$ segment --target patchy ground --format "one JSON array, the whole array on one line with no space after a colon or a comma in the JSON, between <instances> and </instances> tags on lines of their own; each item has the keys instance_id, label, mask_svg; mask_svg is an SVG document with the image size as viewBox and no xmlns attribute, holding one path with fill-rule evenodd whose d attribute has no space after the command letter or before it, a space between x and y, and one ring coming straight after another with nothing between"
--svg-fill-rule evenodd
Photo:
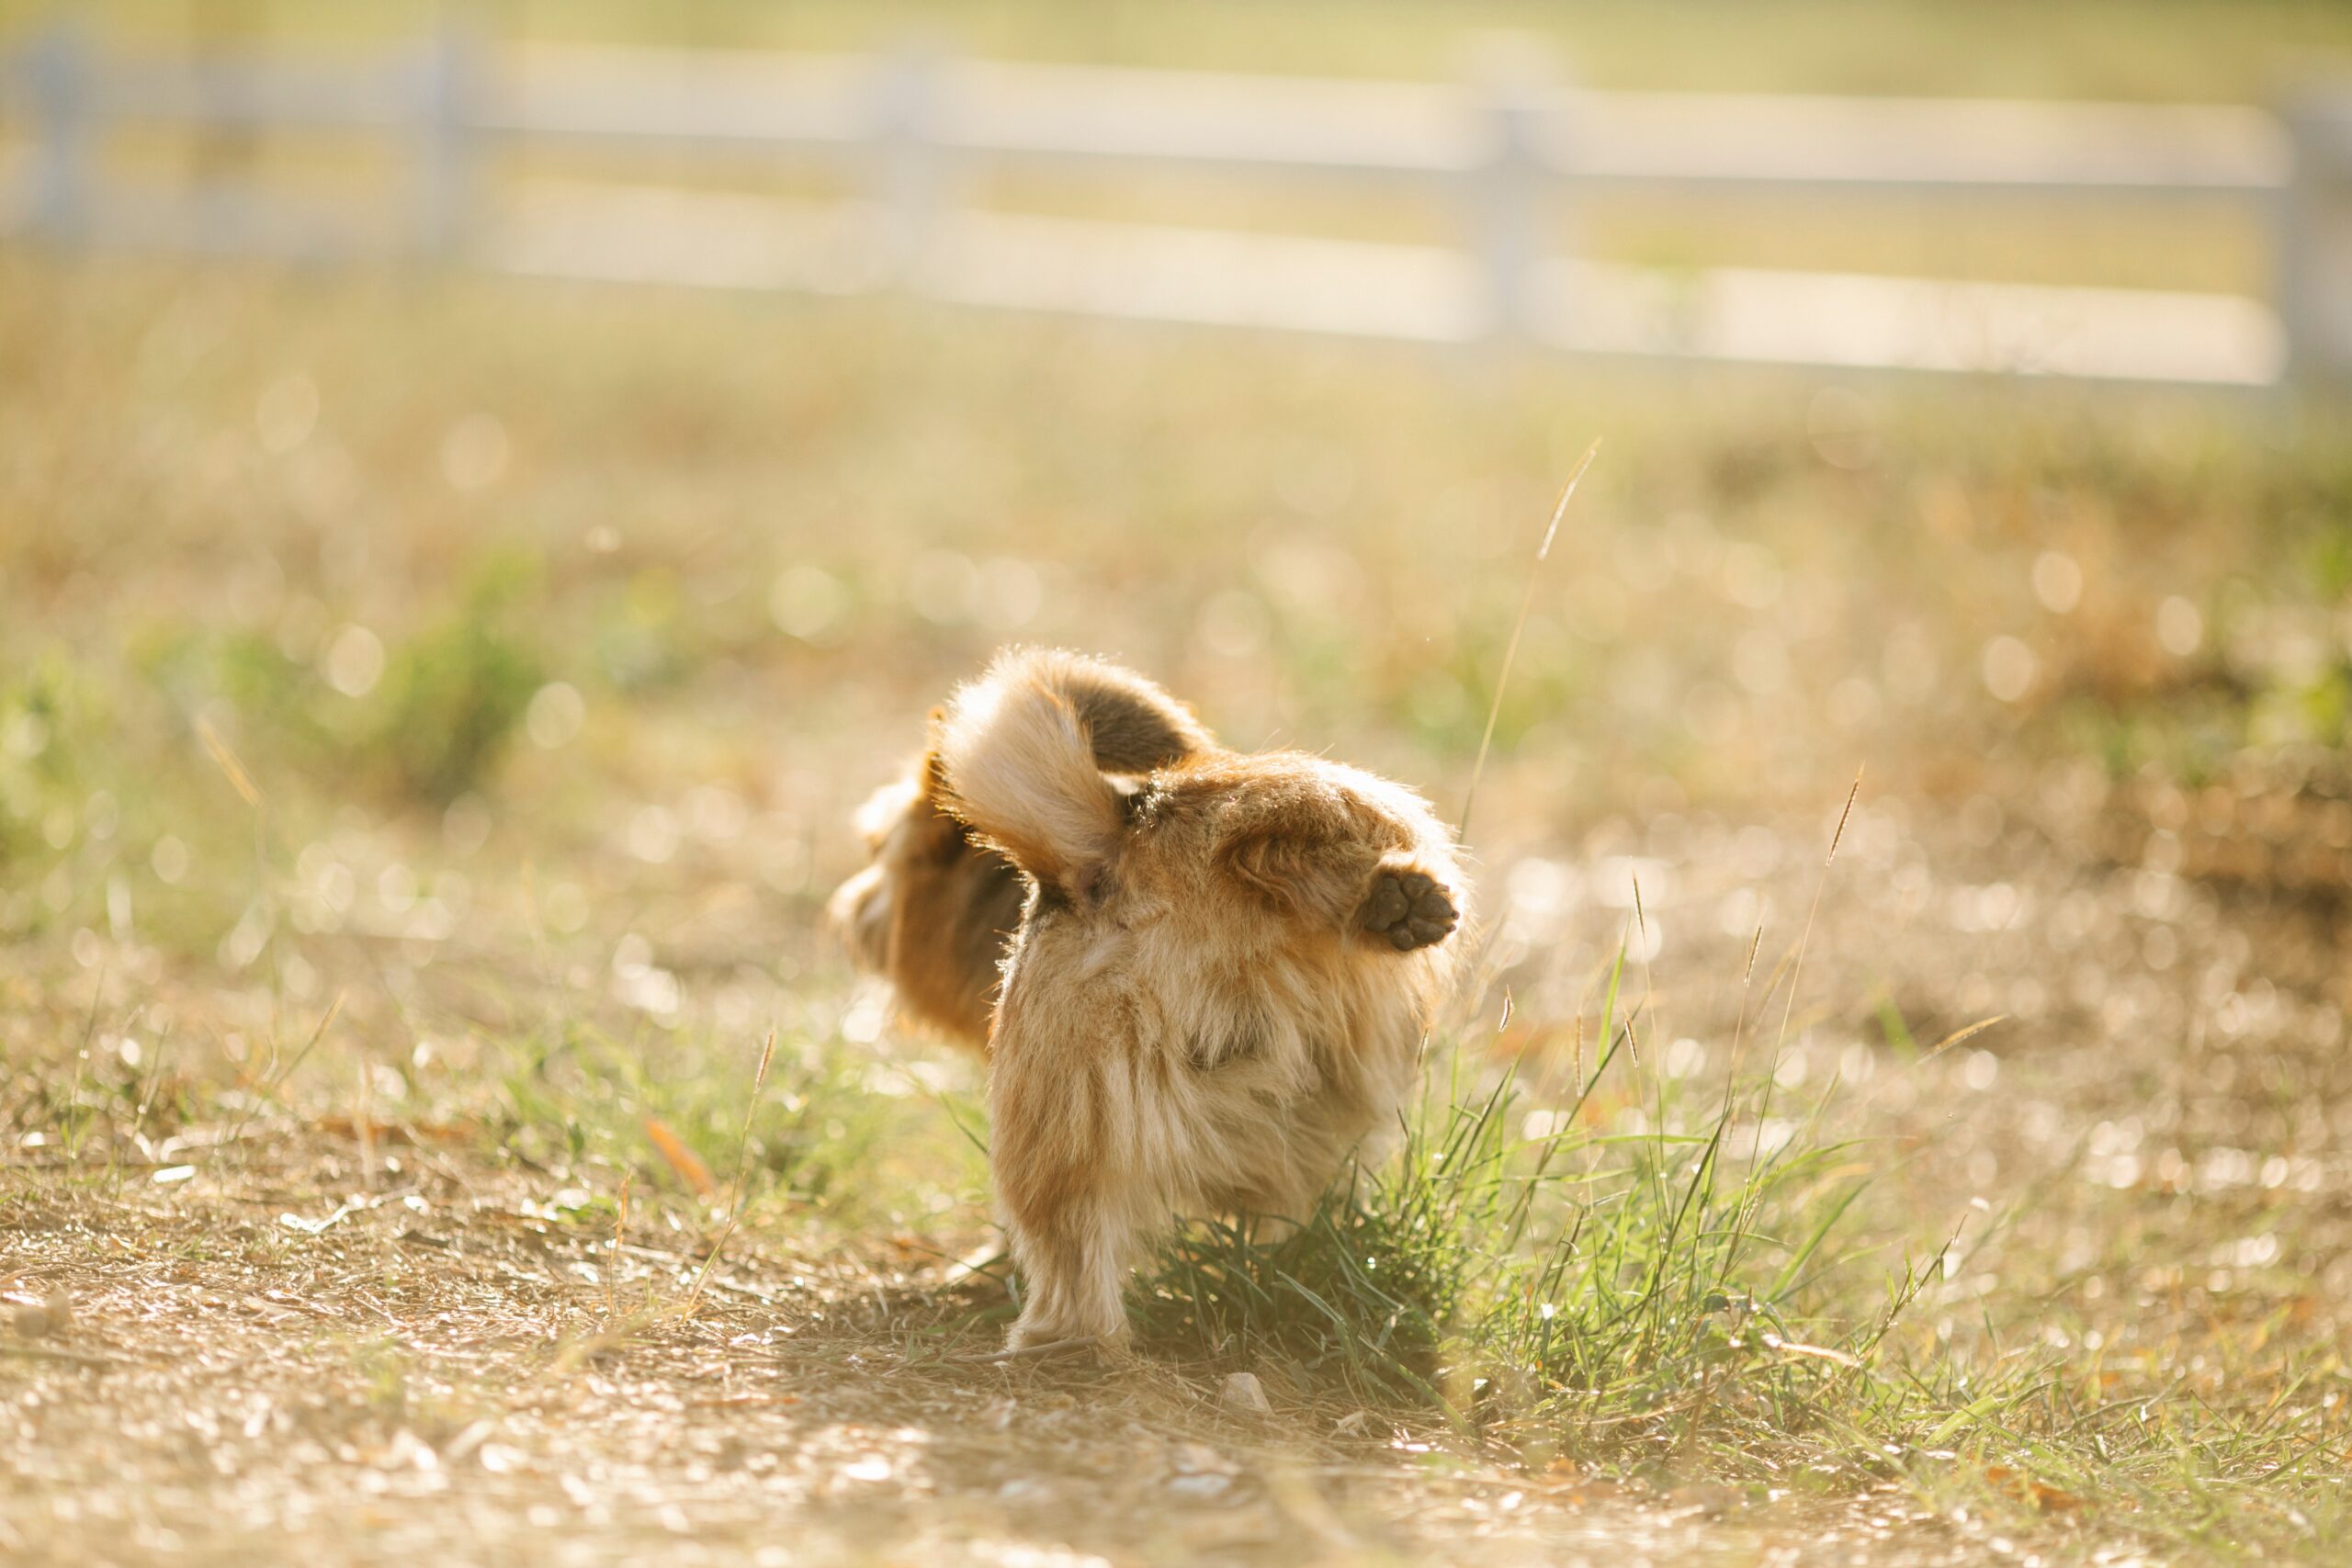
<instances>
[{"instance_id":1,"label":"patchy ground","mask_svg":"<svg viewBox=\"0 0 2352 1568\"><path fill-rule=\"evenodd\" d=\"M0 261L0 1555L38 1561L922 1562L2332 1562L2346 1538L2352 1067L2348 1067L2352 491L2340 417L2043 392L1584 382L1551 369L675 295L45 263ZM1541 1194L1526 1228L1413 1233L1380 1189L1363 1234L1447 1277L1375 1395L1245 1247L1227 1328L1148 1284L1161 1329L1132 1365L988 1363L1010 1314L989 1228L976 1064L902 1034L819 928L823 895L857 861L848 814L917 739L924 709L1009 638L1098 649L1152 670L1238 744L1306 744L1412 781L1456 813L1552 486L1597 433L1609 442L1542 581L1476 808L1482 981L1431 1046L1437 1117L1490 1096L1500 1180ZM1427 1157L1401 1168L1428 1193L1465 1180ZM1822 864L1858 761L1869 766L1831 866ZM1226 1397L1234 1372L1258 1379L1267 1415Z\"/></svg>"},{"instance_id":2,"label":"patchy ground","mask_svg":"<svg viewBox=\"0 0 2352 1568\"><path fill-rule=\"evenodd\" d=\"M723 1228L678 1203L638 1201L621 1224L610 1171L485 1151L476 1131L403 1119L295 1118L272 1108L246 1117L17 1150L6 1220L14 1335L0 1341L0 1386L9 1404L0 1542L35 1561L549 1562L969 1562L1400 1561L1942 1563L2198 1559L2203 1549L2147 1540L2122 1513L2057 1496L1985 1516L1983 1475L1949 1478L1915 1452L1874 1487L1734 1486L1699 1473L1621 1479L1562 1460L1535 1470L1423 1415L1351 1407L1264 1366L1270 1416L1234 1404L1216 1369L1148 1358L1132 1365L990 1364L1003 1304L972 1213L895 1239L835 1235L781 1209L704 1264ZM1974 845L1865 806L1824 904L1810 994L1853 995L1868 973L1917 1021L1964 1017L1993 976L2019 1017L1932 1061L1898 1061L1886 1043L1792 1052L1786 1061L1857 1080L1855 1127L1897 1156L1886 1179L1926 1224L1961 1232L1934 1334L2029 1280L2043 1348L2227 1399L2235 1379L2266 1377L2267 1339L2336 1338L2346 1178L2339 912L2064 863L2027 826ZM1813 874L1794 844L1778 873L1760 864L1787 825L1657 829L1640 849L1649 919L1687 940L1664 973L1713 973L1754 892L1797 900ZM1596 935L1590 915L1613 902L1598 845L1564 862L1544 945ZM2320 1368L2301 1422L2312 1441L2345 1442L2339 1371ZM2201 987L2220 992L2227 1020L2180 1052L2163 1026L2188 1013ZM1700 994L1658 1004L1705 1036L1730 998ZM2301 1085L2264 1103L2224 1091L2242 1074ZM1517 983L1540 994L1547 962L1521 959ZM2147 950L2169 939L2184 960L2151 971Z\"/></svg>"},{"instance_id":3,"label":"patchy ground","mask_svg":"<svg viewBox=\"0 0 2352 1568\"><path fill-rule=\"evenodd\" d=\"M1758 1562L1799 1529L1851 1537L1872 1562L1958 1561L1966 1530L1873 1529L1920 1515L1910 1499L1749 1511L1736 1493L1700 1484L1659 1499L1566 1475L1530 1477L1364 1420L1346 1433L1286 1411L1268 1420L1222 1408L1213 1386L1150 1364L1110 1371L958 1364L990 1335L940 1336L960 1303L938 1271L750 1247L712 1275L691 1318L613 1313L610 1296L688 1298L698 1261L686 1252L550 1232L529 1179L427 1168L392 1175L376 1193L334 1200L353 1162L345 1149L312 1155L239 1200L212 1195L70 1201L23 1220L20 1280L72 1293L74 1320L11 1348L7 1546L41 1561L331 1561L534 1562L977 1562L1377 1561L1479 1551L1486 1561L1558 1561L1563 1551L1652 1551L1662 1561ZM288 1201L344 1217L312 1239L270 1211ZM130 1228L143 1239L134 1249L99 1239Z\"/></svg>"}]
</instances>

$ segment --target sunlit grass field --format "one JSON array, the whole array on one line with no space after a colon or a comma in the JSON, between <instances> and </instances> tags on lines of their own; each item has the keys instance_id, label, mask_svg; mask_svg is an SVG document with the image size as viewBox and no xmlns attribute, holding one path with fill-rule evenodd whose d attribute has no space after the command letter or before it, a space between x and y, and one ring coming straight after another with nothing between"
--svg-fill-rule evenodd
<instances>
[{"instance_id":1,"label":"sunlit grass field","mask_svg":"<svg viewBox=\"0 0 2352 1568\"><path fill-rule=\"evenodd\" d=\"M822 897L859 860L849 812L921 739L925 708L1007 639L1068 644L1126 659L1186 694L1230 743L1323 750L1406 779L1455 817L1555 487L1593 439L1604 445L1541 574L1467 839L1480 866L1481 982L1445 1022L1405 1155L1359 1174L1287 1240L1204 1224L1136 1286L1146 1363L1195 1389L1251 1371L1278 1411L1249 1441L1404 1467L1493 1466L1562 1506L1685 1505L1800 1535L1823 1507L1896 1546L2328 1556L2342 1536L2345 877L2352 442L2325 400L2216 403L2056 386L1603 376L1556 362L1104 328L863 304L16 257L0 271L0 1084L12 1300L71 1286L80 1325L0 1362L15 1388L143 1345L111 1290L244 1271L250 1299L341 1258L396 1310L319 1326L302 1378L349 1393L360 1429L446 1447L531 1389L797 1323L812 1392L886 1363L953 1391L1011 1313L990 1239L976 1065L901 1032L819 928ZM437 1348L400 1292L503 1291L478 1246L489 1204L571 1262L511 1367ZM9 1526L32 1541L107 1540L50 1509L119 1457L69 1443L22 1451ZM247 1461L299 1493L323 1473L262 1438ZM446 1253L362 1228L438 1224Z\"/></svg>"},{"instance_id":2,"label":"sunlit grass field","mask_svg":"<svg viewBox=\"0 0 2352 1568\"><path fill-rule=\"evenodd\" d=\"M2352 409L2318 388L2229 400L2054 383L1603 369L1552 359L963 314L915 305L533 284L422 269L281 269L0 254L0 1559L118 1561L972 1562L2337 1561L2346 1549L2352 1270ZM1230 745L1318 750L1403 779L1464 827L1477 879L1475 979L1441 1021L1398 1152L1350 1172L1296 1229L1204 1215L1136 1279L1132 1360L990 1363L1018 1292L989 1217L981 1065L904 1028L822 926L824 897L862 858L850 814L922 742L927 709L1012 640L1106 653L1181 692ZM111 0L76 14L104 38L379 49L446 21L510 39L861 50L924 36L972 53L1238 70L1451 79L1496 30L1529 35L1592 86L2265 102L2352 59L2352 10L2323 3L1340 5L308 6ZM2270 267L2259 226L2219 212L1708 209L1617 202L1575 214L1589 254L1670 268L1733 263L2263 293ZM1034 209L1424 239L1460 215L1234 188L1004 185L977 194ZM344 180L344 164L149 141L119 162ZM1567 472L1601 443L1547 559L1535 551ZM0 0L0 39L47 13Z\"/></svg>"}]
</instances>

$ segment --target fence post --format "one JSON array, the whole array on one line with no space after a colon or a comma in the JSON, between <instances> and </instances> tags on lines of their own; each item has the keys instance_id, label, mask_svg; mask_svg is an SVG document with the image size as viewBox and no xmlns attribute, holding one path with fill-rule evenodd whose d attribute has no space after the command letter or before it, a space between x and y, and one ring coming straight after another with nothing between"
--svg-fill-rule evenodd
<instances>
[{"instance_id":1,"label":"fence post","mask_svg":"<svg viewBox=\"0 0 2352 1568\"><path fill-rule=\"evenodd\" d=\"M61 17L31 44L27 62L40 138L30 198L33 230L55 243L69 243L85 237L91 214L93 162L96 122L90 51L86 30L75 20Z\"/></svg>"},{"instance_id":2,"label":"fence post","mask_svg":"<svg viewBox=\"0 0 2352 1568\"><path fill-rule=\"evenodd\" d=\"M472 116L480 84L473 39L458 23L446 21L424 44L419 72L414 245L425 256L447 256L465 241L472 214L474 192Z\"/></svg>"},{"instance_id":3,"label":"fence post","mask_svg":"<svg viewBox=\"0 0 2352 1568\"><path fill-rule=\"evenodd\" d=\"M2352 89L2340 88L2290 101L2280 116L2290 136L2291 165L2288 183L2280 194L2274 234L2277 311L2285 343L2290 374L2298 379L2352 378Z\"/></svg>"},{"instance_id":4,"label":"fence post","mask_svg":"<svg viewBox=\"0 0 2352 1568\"><path fill-rule=\"evenodd\" d=\"M944 63L944 51L933 39L918 37L905 40L880 60L876 90L875 136L877 160L878 257L882 275L890 284L909 288L920 286L937 224L944 184L938 127Z\"/></svg>"},{"instance_id":5,"label":"fence post","mask_svg":"<svg viewBox=\"0 0 2352 1568\"><path fill-rule=\"evenodd\" d=\"M1485 288L1486 331L1494 339L1525 339L1536 324L1541 265L1546 255L1547 177L1553 173L1547 134L1555 100L1556 75L1543 46L1529 38L1509 35L1481 40L1474 55L1474 76L1480 116L1487 127L1484 160L1470 176L1474 240Z\"/></svg>"}]
</instances>

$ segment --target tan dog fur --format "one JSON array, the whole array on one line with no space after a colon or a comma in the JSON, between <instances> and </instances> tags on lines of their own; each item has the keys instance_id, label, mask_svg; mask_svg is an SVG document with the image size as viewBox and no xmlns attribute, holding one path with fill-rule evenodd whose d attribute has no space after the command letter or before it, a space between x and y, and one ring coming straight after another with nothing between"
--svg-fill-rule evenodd
<instances>
[{"instance_id":1,"label":"tan dog fur","mask_svg":"<svg viewBox=\"0 0 2352 1568\"><path fill-rule=\"evenodd\" d=\"M1394 1127L1415 1077L1422 1038L1455 976L1459 944L1446 942L1464 899L1453 839L1417 795L1368 773L1293 751L1239 755L1205 741L1130 782L1106 776L1084 694L1124 671L1067 654L1015 650L956 694L938 728L935 796L1020 869L1031 885L992 1020L990 1096L995 1182L1025 1290L1012 1347L1124 1336L1125 1277L1152 1235L1178 1213L1237 1210L1300 1218L1359 1144Z\"/></svg>"},{"instance_id":2,"label":"tan dog fur","mask_svg":"<svg viewBox=\"0 0 2352 1568\"><path fill-rule=\"evenodd\" d=\"M932 749L916 760L905 777L880 789L862 807L856 822L874 859L833 893L827 909L859 965L891 981L903 1016L977 1050L985 1048L1005 955L1028 895L1025 882L1009 860L983 844L946 808L937 751ZM1097 768L1129 779L1216 743L1190 710L1155 684L1113 665L1072 668L1069 695L1088 728Z\"/></svg>"}]
</instances>

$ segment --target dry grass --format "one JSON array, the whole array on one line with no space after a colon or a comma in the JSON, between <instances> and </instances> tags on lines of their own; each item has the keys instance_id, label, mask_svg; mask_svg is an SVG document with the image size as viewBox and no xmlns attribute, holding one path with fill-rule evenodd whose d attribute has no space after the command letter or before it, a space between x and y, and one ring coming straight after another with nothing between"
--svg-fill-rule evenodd
<instances>
[{"instance_id":1,"label":"dry grass","mask_svg":"<svg viewBox=\"0 0 2352 1568\"><path fill-rule=\"evenodd\" d=\"M2352 497L2339 417L2002 389L1583 382L1548 367L684 296L103 266L71 272L17 258L0 277L0 1266L15 1316L0 1341L0 1547L31 1558L795 1561L1763 1560L1831 1541L1867 1562L2206 1558L2239 1550L2324 1562L2342 1537L2346 906L2321 868L2344 852L2342 622ZM977 1365L1001 1330L971 1067L893 1029L814 928L821 894L854 860L847 808L917 736L923 706L1007 636L1096 647L1159 672L1237 740L1327 745L1458 800L1524 586L1525 536L1594 432L1609 437L1529 614L1475 824L1493 943L1456 1033L1463 1103L1516 1082L1478 1135L1564 1149L1520 1257L1570 1260L1554 1279L1471 1269L1419 1360L1425 1391L1363 1382L1248 1298L1270 1263L1329 1300L1351 1254L1283 1255L1203 1233L1190 1261L1238 1282L1223 1327L1179 1322L1136 1366ZM1434 1264L1490 1263L1476 1190L1409 1165L1378 1177L1454 1203ZM1796 948L1837 803L1869 761L1798 975ZM1272 1420L1220 1403L1237 1367L1264 1382ZM1361 1189L1373 1224L1412 1212ZM1775 1150L1790 1177L1750 1201Z\"/></svg>"}]
</instances>

